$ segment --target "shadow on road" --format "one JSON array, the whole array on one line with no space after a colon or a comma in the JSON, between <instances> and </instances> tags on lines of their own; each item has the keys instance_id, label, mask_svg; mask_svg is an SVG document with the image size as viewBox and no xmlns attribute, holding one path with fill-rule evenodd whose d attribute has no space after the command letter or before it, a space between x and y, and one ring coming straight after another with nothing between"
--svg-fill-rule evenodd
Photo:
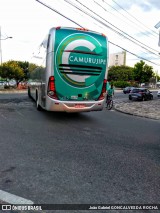
<instances>
[{"instance_id":1,"label":"shadow on road","mask_svg":"<svg viewBox=\"0 0 160 213\"><path fill-rule=\"evenodd\" d=\"M65 121L63 120L70 121L82 121L87 122L85 121L93 122L94 118L90 116L89 115L89 114L84 112L82 113L83 112L75 113L59 112L52 112L43 110L43 111L40 112L48 119L51 120L61 120Z\"/></svg>"}]
</instances>

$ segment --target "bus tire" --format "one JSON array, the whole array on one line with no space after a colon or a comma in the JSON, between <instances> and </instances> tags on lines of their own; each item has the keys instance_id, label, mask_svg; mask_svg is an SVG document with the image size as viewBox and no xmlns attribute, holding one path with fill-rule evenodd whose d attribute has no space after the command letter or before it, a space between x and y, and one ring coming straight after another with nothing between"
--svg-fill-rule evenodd
<instances>
[{"instance_id":1,"label":"bus tire","mask_svg":"<svg viewBox=\"0 0 160 213\"><path fill-rule=\"evenodd\" d=\"M28 86L28 97L31 98L30 88Z\"/></svg>"},{"instance_id":2,"label":"bus tire","mask_svg":"<svg viewBox=\"0 0 160 213\"><path fill-rule=\"evenodd\" d=\"M39 98L37 90L36 93L36 107L38 111L41 111L42 109L40 105L39 104Z\"/></svg>"}]
</instances>

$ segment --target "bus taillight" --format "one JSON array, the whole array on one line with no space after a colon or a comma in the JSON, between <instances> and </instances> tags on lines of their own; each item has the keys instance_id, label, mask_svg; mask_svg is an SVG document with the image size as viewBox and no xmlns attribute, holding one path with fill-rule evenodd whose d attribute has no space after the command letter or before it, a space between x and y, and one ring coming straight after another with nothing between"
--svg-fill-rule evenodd
<instances>
[{"instance_id":1,"label":"bus taillight","mask_svg":"<svg viewBox=\"0 0 160 213\"><path fill-rule=\"evenodd\" d=\"M57 30L61 29L61 26L57 26L59 27L56 27L56 31Z\"/></svg>"},{"instance_id":2,"label":"bus taillight","mask_svg":"<svg viewBox=\"0 0 160 213\"><path fill-rule=\"evenodd\" d=\"M101 35L104 37L106 37L106 35L102 33Z\"/></svg>"},{"instance_id":3,"label":"bus taillight","mask_svg":"<svg viewBox=\"0 0 160 213\"><path fill-rule=\"evenodd\" d=\"M52 75L49 79L48 88L48 96L54 99L58 99L56 92L55 83L54 75L53 77Z\"/></svg>"},{"instance_id":4,"label":"bus taillight","mask_svg":"<svg viewBox=\"0 0 160 213\"><path fill-rule=\"evenodd\" d=\"M76 28L76 30L83 31L88 31L88 29L84 28Z\"/></svg>"},{"instance_id":5,"label":"bus taillight","mask_svg":"<svg viewBox=\"0 0 160 213\"><path fill-rule=\"evenodd\" d=\"M105 98L106 90L106 85L107 81L108 80L104 79L103 84L101 95L99 96L98 100L103 100Z\"/></svg>"}]
</instances>

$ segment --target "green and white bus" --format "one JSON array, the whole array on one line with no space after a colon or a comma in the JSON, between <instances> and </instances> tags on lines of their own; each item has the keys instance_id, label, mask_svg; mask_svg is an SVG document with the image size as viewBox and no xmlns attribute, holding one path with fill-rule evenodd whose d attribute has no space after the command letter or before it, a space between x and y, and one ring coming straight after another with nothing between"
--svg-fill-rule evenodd
<instances>
[{"instance_id":1,"label":"green and white bus","mask_svg":"<svg viewBox=\"0 0 160 213\"><path fill-rule=\"evenodd\" d=\"M32 58L32 62L38 65L36 69L31 72L30 80L28 86L28 95L34 99L38 110L42 108L48 111L80 112L99 111L103 109L106 89L108 54L108 41L106 35L80 28L72 28L59 27L55 28L51 28L48 34L38 49L34 54Z\"/></svg>"}]
</instances>

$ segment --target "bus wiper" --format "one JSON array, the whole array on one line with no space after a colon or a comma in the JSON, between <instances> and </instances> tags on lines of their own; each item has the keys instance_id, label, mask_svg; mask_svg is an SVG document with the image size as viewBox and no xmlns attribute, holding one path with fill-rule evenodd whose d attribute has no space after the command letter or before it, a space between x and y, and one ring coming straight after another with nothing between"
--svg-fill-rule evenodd
<instances>
[{"instance_id":1,"label":"bus wiper","mask_svg":"<svg viewBox=\"0 0 160 213\"><path fill-rule=\"evenodd\" d=\"M83 54L87 54L94 55L101 56L101 54L96 54L98 53L88 51L74 50L65 50L62 52L70 52Z\"/></svg>"},{"instance_id":2,"label":"bus wiper","mask_svg":"<svg viewBox=\"0 0 160 213\"><path fill-rule=\"evenodd\" d=\"M102 67L96 66L89 66L87 65L88 66L84 65L68 64L59 64L59 67L66 67L71 68L69 67L78 68L91 69L95 69L93 70L97 69L95 70L99 69L97 70L102 70Z\"/></svg>"}]
</instances>

